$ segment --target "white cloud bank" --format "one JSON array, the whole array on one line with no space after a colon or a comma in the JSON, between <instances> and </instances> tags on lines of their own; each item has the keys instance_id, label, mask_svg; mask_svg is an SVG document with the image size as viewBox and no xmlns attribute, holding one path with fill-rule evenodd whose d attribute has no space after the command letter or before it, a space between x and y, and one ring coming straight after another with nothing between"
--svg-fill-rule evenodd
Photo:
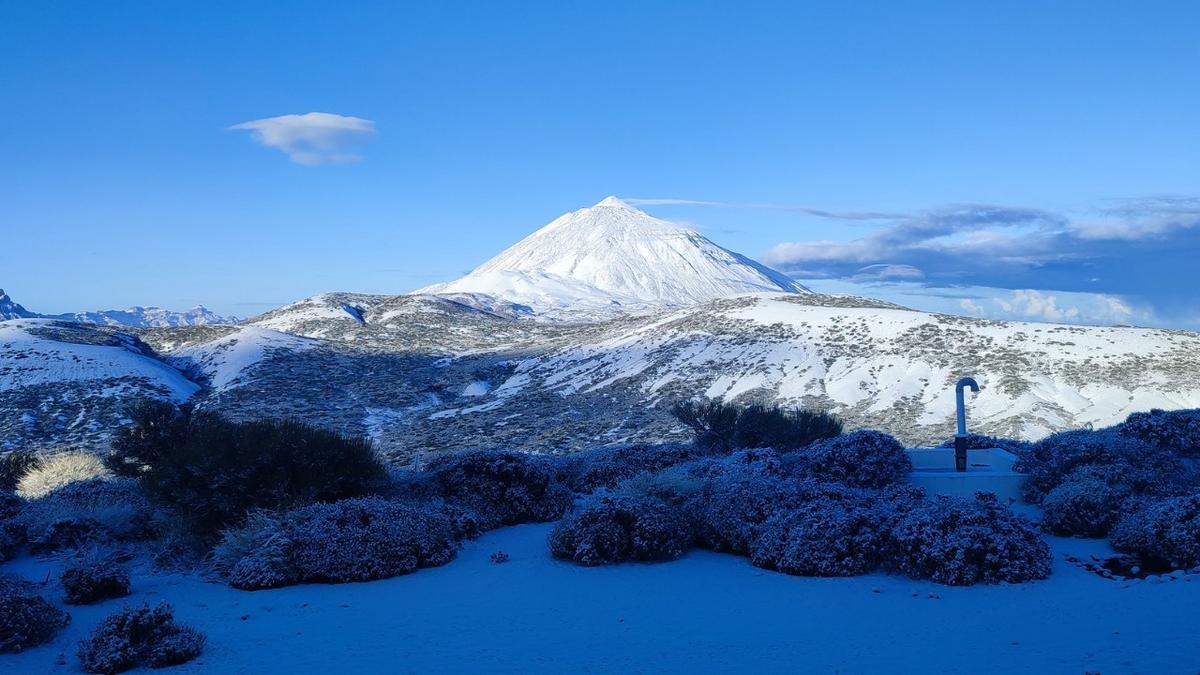
<instances>
[{"instance_id":1,"label":"white cloud bank","mask_svg":"<svg viewBox=\"0 0 1200 675\"><path fill-rule=\"evenodd\" d=\"M376 135L375 123L371 120L322 112L312 112L304 114L292 114L250 121L230 126L230 130L249 131L253 140L264 146L277 149L287 154L290 160L299 164L310 166L328 163L341 163L357 161L362 158L352 150Z\"/></svg>"}]
</instances>

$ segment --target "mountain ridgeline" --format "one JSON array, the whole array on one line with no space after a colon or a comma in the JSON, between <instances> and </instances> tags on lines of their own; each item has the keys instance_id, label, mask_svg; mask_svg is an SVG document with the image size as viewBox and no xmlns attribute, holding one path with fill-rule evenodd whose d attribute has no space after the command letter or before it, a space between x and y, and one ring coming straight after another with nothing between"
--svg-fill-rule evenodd
<instances>
[{"instance_id":1,"label":"mountain ridgeline","mask_svg":"<svg viewBox=\"0 0 1200 675\"><path fill-rule=\"evenodd\" d=\"M689 229L656 219L612 197L592 207L565 214L460 279L406 295L321 294L235 325L113 327L18 315L0 324L0 447L50 447L103 442L122 419L122 405L138 395L189 401L237 419L296 417L341 431L369 435L390 459L404 463L427 453L495 446L561 454L597 445L682 438L687 434L669 413L674 402L701 397L824 409L841 416L847 426L885 429L911 445L939 442L953 434L954 381L972 374L984 388L969 404L972 431L1033 439L1057 430L1118 422L1133 411L1200 406L1200 335L1183 331L991 321L920 312L875 300L813 293L774 270L720 247Z\"/></svg>"}]
</instances>

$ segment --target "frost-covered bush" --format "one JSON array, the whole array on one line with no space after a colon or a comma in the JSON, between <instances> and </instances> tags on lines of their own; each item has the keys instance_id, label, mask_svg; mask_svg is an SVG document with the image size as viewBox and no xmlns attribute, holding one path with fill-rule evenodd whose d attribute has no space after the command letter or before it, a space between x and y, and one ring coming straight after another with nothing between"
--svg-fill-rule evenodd
<instances>
[{"instance_id":1,"label":"frost-covered bush","mask_svg":"<svg viewBox=\"0 0 1200 675\"><path fill-rule=\"evenodd\" d=\"M758 566L790 574L808 576L849 576L863 574L878 568L884 558L887 541L887 516L880 511L886 509L878 499L849 491L835 497L821 496L778 512L763 524L758 535L751 543L749 549L752 562Z\"/></svg>"},{"instance_id":2,"label":"frost-covered bush","mask_svg":"<svg viewBox=\"0 0 1200 675\"><path fill-rule=\"evenodd\" d=\"M1037 442L1014 466L1015 470L1028 474L1023 486L1023 495L1030 503L1040 503L1047 493L1062 483L1070 473L1083 466L1104 467L1125 484L1133 494L1169 495L1178 493L1194 480L1194 472L1175 454L1134 437L1122 434L1112 428L1096 431L1080 430L1057 433Z\"/></svg>"},{"instance_id":3,"label":"frost-covered bush","mask_svg":"<svg viewBox=\"0 0 1200 675\"><path fill-rule=\"evenodd\" d=\"M115 551L96 547L80 552L69 561L61 576L66 604L90 604L108 599L123 597L129 594L130 586L130 576L125 564L127 557Z\"/></svg>"},{"instance_id":4,"label":"frost-covered bush","mask_svg":"<svg viewBox=\"0 0 1200 675\"><path fill-rule=\"evenodd\" d=\"M600 448L581 452L566 459L564 479L575 492L587 494L601 488L610 488L643 472L659 472L671 466L699 458L706 453L693 444L636 444L624 446Z\"/></svg>"},{"instance_id":5,"label":"frost-covered bush","mask_svg":"<svg viewBox=\"0 0 1200 675\"><path fill-rule=\"evenodd\" d=\"M85 452L65 452L46 457L24 473L17 483L16 494L28 500L36 499L74 483L111 478L112 474L99 457Z\"/></svg>"},{"instance_id":6,"label":"frost-covered bush","mask_svg":"<svg viewBox=\"0 0 1200 675\"><path fill-rule=\"evenodd\" d=\"M606 495L592 499L570 514L554 528L549 537L550 550L555 557L590 566L632 561L647 562L673 560L684 554L693 539L687 521L676 508L654 498L623 495Z\"/></svg>"},{"instance_id":7,"label":"frost-covered bush","mask_svg":"<svg viewBox=\"0 0 1200 675\"><path fill-rule=\"evenodd\" d=\"M629 495L654 498L676 507L685 507L694 502L699 494L706 488L708 481L701 476L702 468L692 463L685 463L655 473L643 472L617 485L612 491L616 494Z\"/></svg>"},{"instance_id":8,"label":"frost-covered bush","mask_svg":"<svg viewBox=\"0 0 1200 675\"><path fill-rule=\"evenodd\" d=\"M30 451L23 451L17 450L0 455L0 492L15 492L19 482L28 472L37 468L42 464L38 455Z\"/></svg>"},{"instance_id":9,"label":"frost-covered bush","mask_svg":"<svg viewBox=\"0 0 1200 675\"><path fill-rule=\"evenodd\" d=\"M45 495L27 502L12 522L23 529L31 549L36 553L80 546L85 544L144 539L154 533L154 510L132 481L125 479L94 479L69 484Z\"/></svg>"},{"instance_id":10,"label":"frost-covered bush","mask_svg":"<svg viewBox=\"0 0 1200 675\"><path fill-rule=\"evenodd\" d=\"M675 417L694 432L696 444L701 447L726 452L736 449L769 447L782 451L804 447L816 441L839 435L842 430L841 422L827 413L802 410L792 410L756 404L740 406L712 399L704 401L694 401L678 404L672 410Z\"/></svg>"},{"instance_id":11,"label":"frost-covered bush","mask_svg":"<svg viewBox=\"0 0 1200 675\"><path fill-rule=\"evenodd\" d=\"M1106 536L1121 515L1124 506L1133 494L1130 487L1124 483L1117 467L1084 465L1078 468L1066 476L1062 483L1048 492L1042 499L1043 516L1042 523L1044 529L1056 535L1098 538Z\"/></svg>"},{"instance_id":12,"label":"frost-covered bush","mask_svg":"<svg viewBox=\"0 0 1200 675\"><path fill-rule=\"evenodd\" d=\"M795 508L812 498L811 485L797 481L773 477L737 478L713 480L703 492L698 502L688 509L694 514L697 542L702 546L712 550L746 555L765 522L781 511Z\"/></svg>"},{"instance_id":13,"label":"frost-covered bush","mask_svg":"<svg viewBox=\"0 0 1200 675\"><path fill-rule=\"evenodd\" d=\"M32 585L12 575L0 574L0 653L14 653L48 642L71 621L69 615L53 606L33 590Z\"/></svg>"},{"instance_id":14,"label":"frost-covered bush","mask_svg":"<svg viewBox=\"0 0 1200 675\"><path fill-rule=\"evenodd\" d=\"M256 513L243 526L226 531L213 553L213 568L228 577L232 586L247 590L275 587L298 583L327 582L336 583L386 578L411 573L419 568L443 565L455 557L457 545L452 520L442 511L374 498L362 498L310 505L276 515Z\"/></svg>"},{"instance_id":15,"label":"frost-covered bush","mask_svg":"<svg viewBox=\"0 0 1200 675\"><path fill-rule=\"evenodd\" d=\"M1031 442L989 436L981 434L970 433L965 437L967 450L998 448L1007 451L1019 457L1023 456L1033 447ZM956 448L956 438L951 438L940 444L940 448Z\"/></svg>"},{"instance_id":16,"label":"frost-covered bush","mask_svg":"<svg viewBox=\"0 0 1200 675\"><path fill-rule=\"evenodd\" d=\"M171 508L200 535L212 535L221 529L238 523L253 509L276 509L361 496L384 487L387 476L368 439L344 436L293 420L267 420L235 423L213 415L192 415L183 432L173 428L158 435L139 426L160 418L137 421L126 433L126 437L142 432L151 439L116 446L110 464L137 478L142 489L153 500ZM184 422L161 422L170 426Z\"/></svg>"},{"instance_id":17,"label":"frost-covered bush","mask_svg":"<svg viewBox=\"0 0 1200 675\"><path fill-rule=\"evenodd\" d=\"M917 579L928 579L948 585L970 585L978 583L1019 582L1047 578L1051 569L1050 549L1032 522L998 503L991 493L978 493L975 499L953 498L942 496L923 502L904 515L891 530L887 560L896 570Z\"/></svg>"},{"instance_id":18,"label":"frost-covered bush","mask_svg":"<svg viewBox=\"0 0 1200 675\"><path fill-rule=\"evenodd\" d=\"M1151 411L1131 414L1124 423L1117 427L1122 434L1140 439L1188 457L1200 456L1200 409L1165 411L1158 408Z\"/></svg>"},{"instance_id":19,"label":"frost-covered bush","mask_svg":"<svg viewBox=\"0 0 1200 675\"><path fill-rule=\"evenodd\" d=\"M1139 508L1132 509L1122 517L1109 536L1112 544L1117 550L1135 554L1146 560L1175 569L1190 569L1200 565L1200 494L1144 501Z\"/></svg>"},{"instance_id":20,"label":"frost-covered bush","mask_svg":"<svg viewBox=\"0 0 1200 675\"><path fill-rule=\"evenodd\" d=\"M785 502L783 497L800 489L789 482L781 481L782 469L778 455L771 449L746 449L721 457L707 457L670 467L657 474L644 473L619 485L614 493L655 498L679 509L680 514L695 527L698 544L716 550L744 553L758 526Z\"/></svg>"},{"instance_id":21,"label":"frost-covered bush","mask_svg":"<svg viewBox=\"0 0 1200 675\"><path fill-rule=\"evenodd\" d=\"M137 667L161 668L185 663L194 659L203 651L205 637L195 629L175 623L172 607L164 603L156 607L126 608L104 619L88 638L80 641L77 653L84 672L104 674L120 673Z\"/></svg>"},{"instance_id":22,"label":"frost-covered bush","mask_svg":"<svg viewBox=\"0 0 1200 675\"><path fill-rule=\"evenodd\" d=\"M911 461L902 444L890 435L870 430L859 430L818 442L806 448L785 455L785 464L789 472L797 476L821 481L838 482L854 487L867 488L877 488L904 481L912 468Z\"/></svg>"},{"instance_id":23,"label":"frost-covered bush","mask_svg":"<svg viewBox=\"0 0 1200 675\"><path fill-rule=\"evenodd\" d=\"M519 452L486 450L452 454L435 459L428 468L430 478L437 487L440 496L449 502L460 504L475 512L485 529L530 522L545 522L558 519L571 507L574 498L570 489L559 480L555 466L544 458Z\"/></svg>"}]
</instances>

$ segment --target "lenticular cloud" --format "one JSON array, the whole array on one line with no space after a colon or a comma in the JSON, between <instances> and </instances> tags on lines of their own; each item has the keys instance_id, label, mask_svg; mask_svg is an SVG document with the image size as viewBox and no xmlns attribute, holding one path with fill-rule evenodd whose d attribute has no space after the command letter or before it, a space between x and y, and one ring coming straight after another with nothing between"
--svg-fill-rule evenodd
<instances>
[{"instance_id":1,"label":"lenticular cloud","mask_svg":"<svg viewBox=\"0 0 1200 675\"><path fill-rule=\"evenodd\" d=\"M261 145L281 150L294 162L305 165L316 165L326 163L339 163L357 161L362 157L352 151L358 146L376 135L375 122L366 119L321 112L311 112L304 114L293 114L255 120L231 126L230 130L245 130L250 132L252 138Z\"/></svg>"}]
</instances>

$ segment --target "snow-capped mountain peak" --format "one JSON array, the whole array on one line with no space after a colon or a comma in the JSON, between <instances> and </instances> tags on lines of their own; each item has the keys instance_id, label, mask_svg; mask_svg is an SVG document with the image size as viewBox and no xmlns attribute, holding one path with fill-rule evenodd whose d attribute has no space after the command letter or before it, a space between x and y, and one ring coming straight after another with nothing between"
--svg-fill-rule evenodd
<instances>
[{"instance_id":1,"label":"snow-capped mountain peak","mask_svg":"<svg viewBox=\"0 0 1200 675\"><path fill-rule=\"evenodd\" d=\"M37 316L35 313L29 311L9 297L2 288L0 290L0 320L4 320L22 318L33 318Z\"/></svg>"},{"instance_id":2,"label":"snow-capped mountain peak","mask_svg":"<svg viewBox=\"0 0 1200 675\"><path fill-rule=\"evenodd\" d=\"M785 275L715 243L688 227L651 216L612 195L594 205L564 214L456 281L422 289L418 293L472 293L492 295L531 308L550 318L570 312L573 317L647 309L688 306L723 297L765 292L784 293L807 292L806 288Z\"/></svg>"},{"instance_id":3,"label":"snow-capped mountain peak","mask_svg":"<svg viewBox=\"0 0 1200 675\"><path fill-rule=\"evenodd\" d=\"M141 328L232 324L241 321L235 317L224 317L216 314L201 305L182 312L168 310L156 307L135 306L124 310L114 310L71 312L58 314L44 314L30 311L10 298L4 291L0 288L0 320L27 318L41 318L109 326L123 326Z\"/></svg>"}]
</instances>

